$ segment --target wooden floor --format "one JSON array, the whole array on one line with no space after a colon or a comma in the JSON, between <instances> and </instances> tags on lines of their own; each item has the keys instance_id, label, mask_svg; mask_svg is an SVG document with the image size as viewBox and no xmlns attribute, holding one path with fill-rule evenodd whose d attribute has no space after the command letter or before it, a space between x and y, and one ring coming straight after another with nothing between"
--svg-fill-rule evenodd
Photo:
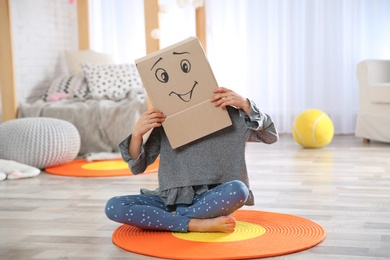
<instances>
[{"instance_id":1,"label":"wooden floor","mask_svg":"<svg viewBox=\"0 0 390 260\"><path fill-rule=\"evenodd\" d=\"M331 144L325 148L312 150L300 148L289 135L281 136L279 142L273 145L255 144L247 144L247 159L251 183L256 199L256 205L249 208L261 210L292 214L310 219L323 226L327 232L327 239L312 249L288 255L271 258L276 260L283 259L390 259L390 145L376 142L363 143L361 139L351 136L335 136ZM85 178L63 177L42 173L38 177L20 180L11 180L0 182L0 259L6 260L29 259L157 259L152 257L134 254L121 249L111 243L111 236L115 228L119 225L108 220L104 214L104 206L107 199L116 195L137 193L140 187L154 188L157 184L155 174L139 176L102 178Z\"/></svg>"}]
</instances>

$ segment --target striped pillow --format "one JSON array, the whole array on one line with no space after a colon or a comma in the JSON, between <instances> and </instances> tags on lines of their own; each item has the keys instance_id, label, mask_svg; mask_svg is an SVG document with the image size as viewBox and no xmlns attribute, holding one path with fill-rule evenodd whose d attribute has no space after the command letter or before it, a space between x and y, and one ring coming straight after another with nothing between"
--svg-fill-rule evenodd
<instances>
[{"instance_id":1,"label":"striped pillow","mask_svg":"<svg viewBox=\"0 0 390 260\"><path fill-rule=\"evenodd\" d=\"M46 101L49 96L55 93L64 93L68 94L70 99L79 99L84 100L88 97L89 91L88 87L87 82L84 76L74 75L64 75L54 79L50 86L43 96L43 100Z\"/></svg>"}]
</instances>

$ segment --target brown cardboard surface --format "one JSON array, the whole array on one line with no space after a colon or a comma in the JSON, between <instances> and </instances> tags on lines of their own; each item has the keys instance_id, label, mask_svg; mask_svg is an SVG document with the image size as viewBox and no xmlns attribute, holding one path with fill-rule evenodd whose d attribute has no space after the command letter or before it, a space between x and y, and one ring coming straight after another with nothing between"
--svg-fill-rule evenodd
<instances>
[{"instance_id":1,"label":"brown cardboard surface","mask_svg":"<svg viewBox=\"0 0 390 260\"><path fill-rule=\"evenodd\" d=\"M201 45L196 37L190 37L190 38L141 58L135 61L140 75L151 102L154 107L162 111L167 117L163 125L165 131L171 145L174 149L202 137L231 125L230 117L225 109L217 108L209 101L213 95L213 91L218 85L208 61Z\"/></svg>"}]
</instances>

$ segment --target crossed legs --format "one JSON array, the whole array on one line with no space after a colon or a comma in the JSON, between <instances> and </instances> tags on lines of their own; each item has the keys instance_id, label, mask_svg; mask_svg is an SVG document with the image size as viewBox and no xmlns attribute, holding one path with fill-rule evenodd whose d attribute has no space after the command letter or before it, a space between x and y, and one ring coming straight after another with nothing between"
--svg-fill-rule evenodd
<instances>
[{"instance_id":1,"label":"crossed legs","mask_svg":"<svg viewBox=\"0 0 390 260\"><path fill-rule=\"evenodd\" d=\"M181 232L195 231L202 232L224 232L228 233L233 232L236 224L234 218L229 215L244 205L249 193L248 188L240 181L232 181L220 185L200 195L196 196L192 205L183 205L177 206L175 212L164 204L159 197L146 195L132 195L113 197L107 202L105 210L107 217L112 220L120 223L129 224L140 228Z\"/></svg>"}]
</instances>

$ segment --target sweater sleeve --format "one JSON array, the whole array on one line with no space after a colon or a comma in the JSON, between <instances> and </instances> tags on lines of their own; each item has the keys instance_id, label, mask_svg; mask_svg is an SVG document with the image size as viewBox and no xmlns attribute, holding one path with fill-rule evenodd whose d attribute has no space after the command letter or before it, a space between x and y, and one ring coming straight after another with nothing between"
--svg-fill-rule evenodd
<instances>
[{"instance_id":1,"label":"sweater sleeve","mask_svg":"<svg viewBox=\"0 0 390 260\"><path fill-rule=\"evenodd\" d=\"M246 125L249 129L253 130L248 140L254 142L263 142L269 144L271 144L278 141L278 133L273 121L271 117L264 113L259 110L254 102L248 99L250 103L251 107L250 114L248 115L240 108L240 115L244 120Z\"/></svg>"},{"instance_id":2,"label":"sweater sleeve","mask_svg":"<svg viewBox=\"0 0 390 260\"><path fill-rule=\"evenodd\" d=\"M133 174L137 174L142 173L146 170L147 167L155 161L159 154L160 148L160 141L157 131L153 130L152 133L145 144L142 144L140 150L140 154L138 158L132 158L129 153L129 149L131 141L132 135L129 136L119 144L119 148L123 159L128 165Z\"/></svg>"}]
</instances>

